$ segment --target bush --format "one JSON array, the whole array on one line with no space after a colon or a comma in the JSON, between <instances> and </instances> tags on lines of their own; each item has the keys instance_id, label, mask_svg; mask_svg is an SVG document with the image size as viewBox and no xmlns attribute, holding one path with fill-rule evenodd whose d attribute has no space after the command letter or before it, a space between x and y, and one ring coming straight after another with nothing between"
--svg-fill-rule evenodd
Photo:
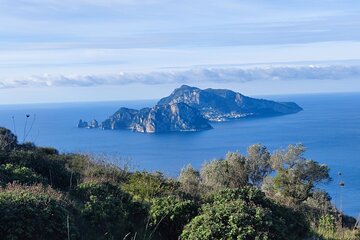
<instances>
[{"instance_id":1,"label":"bush","mask_svg":"<svg viewBox=\"0 0 360 240\"><path fill-rule=\"evenodd\" d=\"M58 239L60 240L67 239L68 235L67 221L69 216L69 229L72 239L76 238L76 229L73 224L72 214L70 213L71 205L65 200L61 194L49 188L45 188L40 185L32 186L24 186L13 184L4 189L0 189L0 239L9 239L13 240L30 239Z\"/></svg>"},{"instance_id":2,"label":"bush","mask_svg":"<svg viewBox=\"0 0 360 240\"><path fill-rule=\"evenodd\" d=\"M326 165L320 164L315 161L304 158L305 148L302 144L289 145L287 149L285 150L276 151L271 157L271 161L274 169L276 170L276 174L274 178L274 187L275 191L288 200L294 207L305 201L311 196L317 183L326 183L330 181L329 169Z\"/></svg>"},{"instance_id":3,"label":"bush","mask_svg":"<svg viewBox=\"0 0 360 240\"><path fill-rule=\"evenodd\" d=\"M9 163L0 165L0 185L4 186L9 183L11 183L15 181L22 184L30 185L36 183L46 183L47 181L42 177L37 174L32 170L26 167L22 166L15 165Z\"/></svg>"},{"instance_id":4,"label":"bush","mask_svg":"<svg viewBox=\"0 0 360 240\"><path fill-rule=\"evenodd\" d=\"M13 150L4 161L5 163L9 163L23 166L29 168L37 174L47 179L47 181L52 187L57 188L64 190L70 189L69 188L71 180L73 185L76 183L75 179L72 175L74 174L66 167L67 162L65 160L61 155L51 154L45 154L44 149L40 148L36 148L31 150Z\"/></svg>"},{"instance_id":5,"label":"bush","mask_svg":"<svg viewBox=\"0 0 360 240\"><path fill-rule=\"evenodd\" d=\"M197 215L198 206L193 201L177 199L176 197L170 196L171 197L166 197L155 199L151 206L149 214L150 220L150 226L155 233L156 239L160 239L169 240L173 239L176 240L180 235L184 226L194 217Z\"/></svg>"},{"instance_id":6,"label":"bush","mask_svg":"<svg viewBox=\"0 0 360 240\"><path fill-rule=\"evenodd\" d=\"M248 179L246 168L246 158L238 153L231 153L231 152L227 154L225 159L213 160L204 164L203 168L201 170L201 178L204 185L210 190L216 191L227 188L238 188L247 185Z\"/></svg>"},{"instance_id":7,"label":"bush","mask_svg":"<svg viewBox=\"0 0 360 240\"><path fill-rule=\"evenodd\" d=\"M266 198L262 192L256 189L249 187L244 188L220 191L212 197L208 203L203 205L200 215L194 218L189 224L185 226L184 230L181 236L182 239L198 239L196 240L207 239L303 239L309 230L308 225L299 213L298 215L290 210L280 207L276 205Z\"/></svg>"},{"instance_id":8,"label":"bush","mask_svg":"<svg viewBox=\"0 0 360 240\"><path fill-rule=\"evenodd\" d=\"M181 191L195 199L199 199L202 193L200 173L194 169L191 165L189 165L185 168L181 169L180 175L178 179L180 186Z\"/></svg>"},{"instance_id":9,"label":"bush","mask_svg":"<svg viewBox=\"0 0 360 240\"><path fill-rule=\"evenodd\" d=\"M0 127L0 151L10 151L16 148L18 143L17 138L10 130L2 127Z\"/></svg>"},{"instance_id":10,"label":"bush","mask_svg":"<svg viewBox=\"0 0 360 240\"><path fill-rule=\"evenodd\" d=\"M248 157L243 156L238 153L228 153L225 158L205 163L200 172L189 166L182 169L178 180L164 177L162 173L135 172L131 173L107 156L100 157L75 154L60 154L56 149L38 147L31 143L18 144L17 137L8 130L0 127L0 239L67 239L69 231L71 240L80 237L86 239L210 239L304 239L309 231L308 221L312 223L314 237L329 240L340 239L342 235L349 239L359 239L359 232L348 230L354 227L355 219L344 215L341 222L345 228L339 228L339 211L332 207L328 193L315 188L318 183L330 181L328 167L303 157L305 149L302 145L291 145L285 150L280 150L271 155L264 146L258 144L248 147ZM271 201L258 189L261 188L270 197L278 202ZM55 189L63 191L65 197ZM38 183L50 185L44 187ZM279 201L286 206L279 205Z\"/></svg>"},{"instance_id":11,"label":"bush","mask_svg":"<svg viewBox=\"0 0 360 240\"><path fill-rule=\"evenodd\" d=\"M270 164L270 154L266 147L259 144L250 145L247 149L248 154L246 158L246 165L249 181L252 185L259 187L261 187L263 181L265 177L266 177L273 171Z\"/></svg>"},{"instance_id":12,"label":"bush","mask_svg":"<svg viewBox=\"0 0 360 240\"><path fill-rule=\"evenodd\" d=\"M85 227L81 229L82 235L85 239L123 239L125 235L134 233L141 230L140 228L135 231L135 226L145 226L144 220L145 218L146 212L143 206L137 203L132 202L131 197L122 191L118 186L107 183L86 182L79 185L72 191L72 195L80 202L78 208L80 210L81 216L85 221Z\"/></svg>"},{"instance_id":13,"label":"bush","mask_svg":"<svg viewBox=\"0 0 360 240\"><path fill-rule=\"evenodd\" d=\"M155 198L171 195L175 195L178 193L179 185L178 183L172 180L164 178L162 174L158 172L156 173L140 172L136 172L131 174L125 184L123 184L123 190L131 195L135 200L139 200L143 201L150 202Z\"/></svg>"}]
</instances>

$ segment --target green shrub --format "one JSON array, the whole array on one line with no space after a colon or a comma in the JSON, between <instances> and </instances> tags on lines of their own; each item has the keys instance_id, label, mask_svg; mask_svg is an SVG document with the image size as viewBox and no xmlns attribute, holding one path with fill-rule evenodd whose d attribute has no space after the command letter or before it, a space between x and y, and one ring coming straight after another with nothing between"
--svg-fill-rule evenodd
<instances>
[{"instance_id":1,"label":"green shrub","mask_svg":"<svg viewBox=\"0 0 360 240\"><path fill-rule=\"evenodd\" d=\"M248 177L246 169L246 158L240 154L235 152L229 152L224 159L216 159L205 163L200 171L202 182L210 191L216 191L228 188L238 188L244 186L248 184Z\"/></svg>"},{"instance_id":2,"label":"green shrub","mask_svg":"<svg viewBox=\"0 0 360 240\"><path fill-rule=\"evenodd\" d=\"M332 215L327 214L327 215L322 216L319 220L319 231L322 235L329 236L333 236L336 230L335 219Z\"/></svg>"},{"instance_id":3,"label":"green shrub","mask_svg":"<svg viewBox=\"0 0 360 240\"><path fill-rule=\"evenodd\" d=\"M136 200L151 202L155 198L177 194L179 187L179 183L174 181L170 179L166 179L161 173L136 172L130 175L127 181L122 187L124 191L128 193Z\"/></svg>"},{"instance_id":4,"label":"green shrub","mask_svg":"<svg viewBox=\"0 0 360 240\"><path fill-rule=\"evenodd\" d=\"M67 168L65 159L61 155L51 154L45 154L44 149L40 148L36 148L31 150L13 150L4 161L8 163L24 166L30 169L39 175L47 179L47 181L52 187L57 188L64 190L68 189L72 180L72 184L76 184L75 178L72 176L73 174L70 169Z\"/></svg>"},{"instance_id":5,"label":"green shrub","mask_svg":"<svg viewBox=\"0 0 360 240\"><path fill-rule=\"evenodd\" d=\"M264 194L255 188L245 187L240 189L224 190L219 192L212 197L208 203L203 205L201 210L201 214L193 219L189 224L185 226L184 230L181 236L182 239L195 239L199 240L212 239L298 239L303 239L309 230L308 225L302 217L301 214L297 214L288 209L280 207L265 198Z\"/></svg>"},{"instance_id":6,"label":"green shrub","mask_svg":"<svg viewBox=\"0 0 360 240\"><path fill-rule=\"evenodd\" d=\"M0 185L1 185L5 186L6 184L11 183L15 181L22 184L30 185L36 183L46 183L47 181L42 177L37 174L32 170L26 167L8 163L6 164L1 164L0 167Z\"/></svg>"},{"instance_id":7,"label":"green shrub","mask_svg":"<svg viewBox=\"0 0 360 240\"><path fill-rule=\"evenodd\" d=\"M16 148L18 144L17 137L8 129L1 127L0 128L0 151L10 151Z\"/></svg>"},{"instance_id":8,"label":"green shrub","mask_svg":"<svg viewBox=\"0 0 360 240\"><path fill-rule=\"evenodd\" d=\"M118 186L108 183L87 182L78 185L76 189L73 190L72 195L80 202L78 209L80 210L81 216L85 221L85 228L83 228L81 232L85 239L122 239L128 233L133 234L137 231L141 231L141 225L145 227L146 210L143 206L135 202L133 202L130 196L122 191ZM137 230L135 226L140 226Z\"/></svg>"},{"instance_id":9,"label":"green shrub","mask_svg":"<svg viewBox=\"0 0 360 240\"><path fill-rule=\"evenodd\" d=\"M110 182L114 184L119 184L123 183L126 179L128 175L127 170L121 168L115 164L108 162L114 159L108 159L106 155L94 156L79 154L62 154L56 158L60 159L60 157L67 167L73 174L73 178L75 178L77 182L86 182L90 181L103 182Z\"/></svg>"},{"instance_id":10,"label":"green shrub","mask_svg":"<svg viewBox=\"0 0 360 240\"><path fill-rule=\"evenodd\" d=\"M196 203L192 201L188 200L182 200L177 198L173 196L166 197L160 198L154 200L151 206L149 214L150 220L150 226L155 233L156 239L160 239L169 240L173 239L176 240L180 235L184 226L194 217L197 215L198 207Z\"/></svg>"},{"instance_id":11,"label":"green shrub","mask_svg":"<svg viewBox=\"0 0 360 240\"><path fill-rule=\"evenodd\" d=\"M182 168L179 176L178 180L180 184L180 188L183 193L193 198L194 199L199 199L203 193L201 185L201 180L200 173L196 170L189 164L189 165L184 168Z\"/></svg>"},{"instance_id":12,"label":"green shrub","mask_svg":"<svg viewBox=\"0 0 360 240\"><path fill-rule=\"evenodd\" d=\"M45 188L40 185L30 186L23 186L14 184L10 184L5 188L0 190L0 239L22 240L23 239L58 239L60 240L67 239L68 235L67 221L69 216L69 229L72 239L76 238L76 229L73 224L72 214L70 213L71 205L65 200L61 194L49 188Z\"/></svg>"}]
</instances>

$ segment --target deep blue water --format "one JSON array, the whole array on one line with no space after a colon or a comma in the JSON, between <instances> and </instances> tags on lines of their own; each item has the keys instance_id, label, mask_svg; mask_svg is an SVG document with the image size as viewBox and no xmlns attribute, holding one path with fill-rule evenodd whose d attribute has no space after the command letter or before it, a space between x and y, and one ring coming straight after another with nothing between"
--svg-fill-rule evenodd
<instances>
[{"instance_id":1,"label":"deep blue water","mask_svg":"<svg viewBox=\"0 0 360 240\"><path fill-rule=\"evenodd\" d=\"M254 143L263 143L272 151L278 148L283 148L290 144L302 142L307 148L307 157L329 165L334 180L324 187L330 192L335 204L339 205L341 196L343 200L343 208L346 213L356 217L360 212L360 92L351 94L330 94L279 96L271 96L266 98L284 101L294 101L304 108L304 111L291 115L269 118L240 120L223 123L213 124L214 129L209 131L185 133L151 134L134 133L129 131L105 131L97 129L79 129L75 126L80 118L87 120L96 119L103 120L114 112L121 106L138 108L153 105L156 101L135 101L84 103L17 105L7 105L0 106L0 125L13 129L12 116L14 116L16 131L21 141L23 137L25 114L31 114L28 125L31 125L31 120L36 114L36 119L29 135L26 140L33 141L38 145L54 146L64 152L81 152L115 154L124 158L125 163L130 158L130 164L134 169L161 170L172 176L176 176L182 167L189 163L198 168L204 161L224 156L228 151L239 151L245 153L246 147ZM345 181L345 187L340 191L338 184L340 180ZM342 180L337 176L337 172L342 172Z\"/></svg>"}]
</instances>

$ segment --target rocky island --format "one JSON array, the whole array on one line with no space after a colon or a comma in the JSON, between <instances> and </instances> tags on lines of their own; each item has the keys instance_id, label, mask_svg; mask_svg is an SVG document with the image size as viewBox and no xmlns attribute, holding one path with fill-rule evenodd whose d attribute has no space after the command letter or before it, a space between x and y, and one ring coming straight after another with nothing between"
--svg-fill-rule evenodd
<instances>
[{"instance_id":1,"label":"rocky island","mask_svg":"<svg viewBox=\"0 0 360 240\"><path fill-rule=\"evenodd\" d=\"M290 102L277 102L268 100L251 98L230 90L222 89L201 89L184 85L176 89L168 97L162 98L153 108L144 108L139 110L126 108L122 107L111 116L100 124L95 120L88 122L80 120L78 124L78 128L98 128L115 130L118 129L129 129L136 132L150 133L188 131L197 131L211 129L210 122L219 122L247 117L259 117L272 116L296 113L302 110L296 103Z\"/></svg>"}]
</instances>

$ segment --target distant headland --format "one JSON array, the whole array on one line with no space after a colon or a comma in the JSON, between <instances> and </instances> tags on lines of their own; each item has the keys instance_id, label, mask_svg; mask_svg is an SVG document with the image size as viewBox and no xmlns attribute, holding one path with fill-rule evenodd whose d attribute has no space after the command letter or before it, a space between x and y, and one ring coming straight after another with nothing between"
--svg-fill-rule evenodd
<instances>
[{"instance_id":1,"label":"distant headland","mask_svg":"<svg viewBox=\"0 0 360 240\"><path fill-rule=\"evenodd\" d=\"M252 98L230 90L224 89L201 89L185 85L176 89L168 96L161 99L153 108L144 108L139 110L122 107L107 119L100 123L96 119L89 122L80 120L78 124L78 128L96 128L116 130L119 129L129 129L136 132L151 133L188 131L198 131L212 129L210 122L219 122L248 117L262 117L275 116L296 113L303 109L294 102L277 102L269 100Z\"/></svg>"}]
</instances>

